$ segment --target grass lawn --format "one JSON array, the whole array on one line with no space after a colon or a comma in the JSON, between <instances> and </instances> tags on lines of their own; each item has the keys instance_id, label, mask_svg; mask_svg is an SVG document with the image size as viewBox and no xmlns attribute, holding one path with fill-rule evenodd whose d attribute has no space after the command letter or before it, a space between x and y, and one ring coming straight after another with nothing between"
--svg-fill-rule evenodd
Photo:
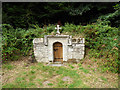
<instances>
[{"instance_id":1,"label":"grass lawn","mask_svg":"<svg viewBox=\"0 0 120 90\"><path fill-rule=\"evenodd\" d=\"M34 63L28 64L27 57L25 57L22 59L24 60L11 62L7 64L3 64L2 81L3 88L118 88L118 74L113 73L109 72L101 72L100 69L97 68L97 65L93 64L92 65L88 65L85 62L81 64L80 63L76 64L71 64L69 63L65 64L65 66L58 67L48 66L46 64L40 63ZM96 66L95 70L94 68L93 70L93 66Z\"/></svg>"}]
</instances>

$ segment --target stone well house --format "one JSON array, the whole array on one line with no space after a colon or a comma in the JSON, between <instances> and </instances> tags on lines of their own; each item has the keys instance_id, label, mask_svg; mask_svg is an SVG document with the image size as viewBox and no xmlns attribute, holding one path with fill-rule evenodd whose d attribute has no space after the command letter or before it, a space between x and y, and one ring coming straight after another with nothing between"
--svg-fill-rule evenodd
<instances>
[{"instance_id":1,"label":"stone well house","mask_svg":"<svg viewBox=\"0 0 120 90\"><path fill-rule=\"evenodd\" d=\"M84 43L85 43L84 38L72 39L72 36L68 35L45 35L44 38L35 38L33 41L34 49L34 53L35 57L38 62L62 62L70 60L77 60L77 61L81 59L83 59L84 55L85 46Z\"/></svg>"}]
</instances>

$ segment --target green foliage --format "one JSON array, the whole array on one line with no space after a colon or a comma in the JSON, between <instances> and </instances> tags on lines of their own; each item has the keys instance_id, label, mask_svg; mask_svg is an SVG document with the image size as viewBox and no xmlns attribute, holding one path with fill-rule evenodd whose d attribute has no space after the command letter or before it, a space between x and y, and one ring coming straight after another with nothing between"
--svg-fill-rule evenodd
<instances>
[{"instance_id":1,"label":"green foliage","mask_svg":"<svg viewBox=\"0 0 120 90\"><path fill-rule=\"evenodd\" d=\"M120 4L116 4L114 7L113 5L114 9L119 10L120 10Z\"/></svg>"},{"instance_id":2,"label":"green foliage","mask_svg":"<svg viewBox=\"0 0 120 90\"><path fill-rule=\"evenodd\" d=\"M119 27L120 23L119 17L120 19L120 12L119 14L120 10L120 4L117 3L113 6L115 10L114 12L103 15L102 15L99 17L98 17L101 21L102 19L102 24L106 24L104 25L108 24L111 25L115 27Z\"/></svg>"},{"instance_id":3,"label":"green foliage","mask_svg":"<svg viewBox=\"0 0 120 90\"><path fill-rule=\"evenodd\" d=\"M90 65L87 66L90 68Z\"/></svg>"},{"instance_id":4,"label":"green foliage","mask_svg":"<svg viewBox=\"0 0 120 90\"><path fill-rule=\"evenodd\" d=\"M82 64L80 63L77 65L80 67L82 67Z\"/></svg>"},{"instance_id":5,"label":"green foliage","mask_svg":"<svg viewBox=\"0 0 120 90\"><path fill-rule=\"evenodd\" d=\"M70 2L42 2L30 3L32 2L24 3L11 3L7 2L9 3L3 3L3 14L2 19L3 17L3 21L4 25L6 23L11 25L15 27L15 28L19 27L20 28L24 28L28 29L32 24L37 24L41 25L41 26L50 24L50 22L56 24L59 20L62 21L62 25L66 22L77 23L75 24L84 23L90 23L94 21L99 17L97 16L101 16L106 14L113 13L113 11L115 11L119 9L119 7L118 9L119 4L111 3L92 3ZM116 21L117 21L117 18L113 19ZM114 8L113 6L114 4L115 6ZM116 16L115 14L114 16ZM114 9L115 7L115 10Z\"/></svg>"},{"instance_id":6,"label":"green foliage","mask_svg":"<svg viewBox=\"0 0 120 90\"><path fill-rule=\"evenodd\" d=\"M72 16L78 15L82 15L84 13L88 11L93 7L92 4L86 4L86 5L83 3L81 4L76 8L73 6L69 8L71 8L69 14Z\"/></svg>"},{"instance_id":7,"label":"green foliage","mask_svg":"<svg viewBox=\"0 0 120 90\"><path fill-rule=\"evenodd\" d=\"M32 43L33 39L39 37L43 37L46 33L48 31L44 32L44 29L40 28L38 25L34 25L34 27L27 30L27 31L23 29L19 28L15 29L10 25L8 24L4 24L2 25L3 29L3 47L2 54L3 52L2 56L3 54L3 60L7 60L6 61L9 59L10 60L16 60L21 56L19 55L23 55L25 56L29 54L27 53L31 52L29 51L33 49L33 45Z\"/></svg>"},{"instance_id":8,"label":"green foliage","mask_svg":"<svg viewBox=\"0 0 120 90\"><path fill-rule=\"evenodd\" d=\"M98 22L91 25L84 26L86 27L86 28L84 32L85 33L86 41L86 47L88 47L92 50L89 51L90 57L101 58L110 58L110 60L105 60L105 59L102 61L107 63L105 64L106 63L102 63L103 68L105 68L106 67L107 69L105 70L110 70L114 72L116 72L118 67L119 62L120 63L118 59L118 51L119 47L118 42L118 28L112 27L111 27L108 25L104 23L105 24L101 23L105 21L99 21L98 19ZM110 69L108 68L105 66L111 67ZM114 67L114 71L113 69Z\"/></svg>"},{"instance_id":9,"label":"green foliage","mask_svg":"<svg viewBox=\"0 0 120 90\"><path fill-rule=\"evenodd\" d=\"M72 69L75 67L70 64L69 67Z\"/></svg>"},{"instance_id":10,"label":"green foliage","mask_svg":"<svg viewBox=\"0 0 120 90\"><path fill-rule=\"evenodd\" d=\"M63 28L63 33L68 32L69 32L73 33L74 31L74 35L76 33L80 33L84 30L82 29L80 30L81 25L80 27L80 25L76 25L67 23L65 23L65 26Z\"/></svg>"},{"instance_id":11,"label":"green foliage","mask_svg":"<svg viewBox=\"0 0 120 90\"><path fill-rule=\"evenodd\" d=\"M30 72L31 74L35 74L35 71L31 70Z\"/></svg>"}]
</instances>

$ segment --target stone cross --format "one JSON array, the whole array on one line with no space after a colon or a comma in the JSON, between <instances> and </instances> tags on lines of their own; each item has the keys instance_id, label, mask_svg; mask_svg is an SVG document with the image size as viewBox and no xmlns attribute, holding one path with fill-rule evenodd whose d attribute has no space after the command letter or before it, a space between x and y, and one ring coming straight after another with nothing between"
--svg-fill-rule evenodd
<instances>
[{"instance_id":1,"label":"stone cross","mask_svg":"<svg viewBox=\"0 0 120 90\"><path fill-rule=\"evenodd\" d=\"M60 28L58 24L57 27L54 28L57 29L57 34L60 34L59 29L63 29L61 27Z\"/></svg>"}]
</instances>

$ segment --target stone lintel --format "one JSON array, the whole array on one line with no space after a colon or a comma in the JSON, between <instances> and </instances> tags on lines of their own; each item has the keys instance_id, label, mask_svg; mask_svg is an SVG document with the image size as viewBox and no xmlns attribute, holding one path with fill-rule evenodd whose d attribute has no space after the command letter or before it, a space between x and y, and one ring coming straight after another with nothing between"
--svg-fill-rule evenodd
<instances>
[{"instance_id":1,"label":"stone lintel","mask_svg":"<svg viewBox=\"0 0 120 90\"><path fill-rule=\"evenodd\" d=\"M71 42L72 36L68 35L45 35L44 38L44 45L46 45L47 47L48 43L48 38L68 38L68 42L69 44L67 45L72 45L72 40Z\"/></svg>"}]
</instances>

